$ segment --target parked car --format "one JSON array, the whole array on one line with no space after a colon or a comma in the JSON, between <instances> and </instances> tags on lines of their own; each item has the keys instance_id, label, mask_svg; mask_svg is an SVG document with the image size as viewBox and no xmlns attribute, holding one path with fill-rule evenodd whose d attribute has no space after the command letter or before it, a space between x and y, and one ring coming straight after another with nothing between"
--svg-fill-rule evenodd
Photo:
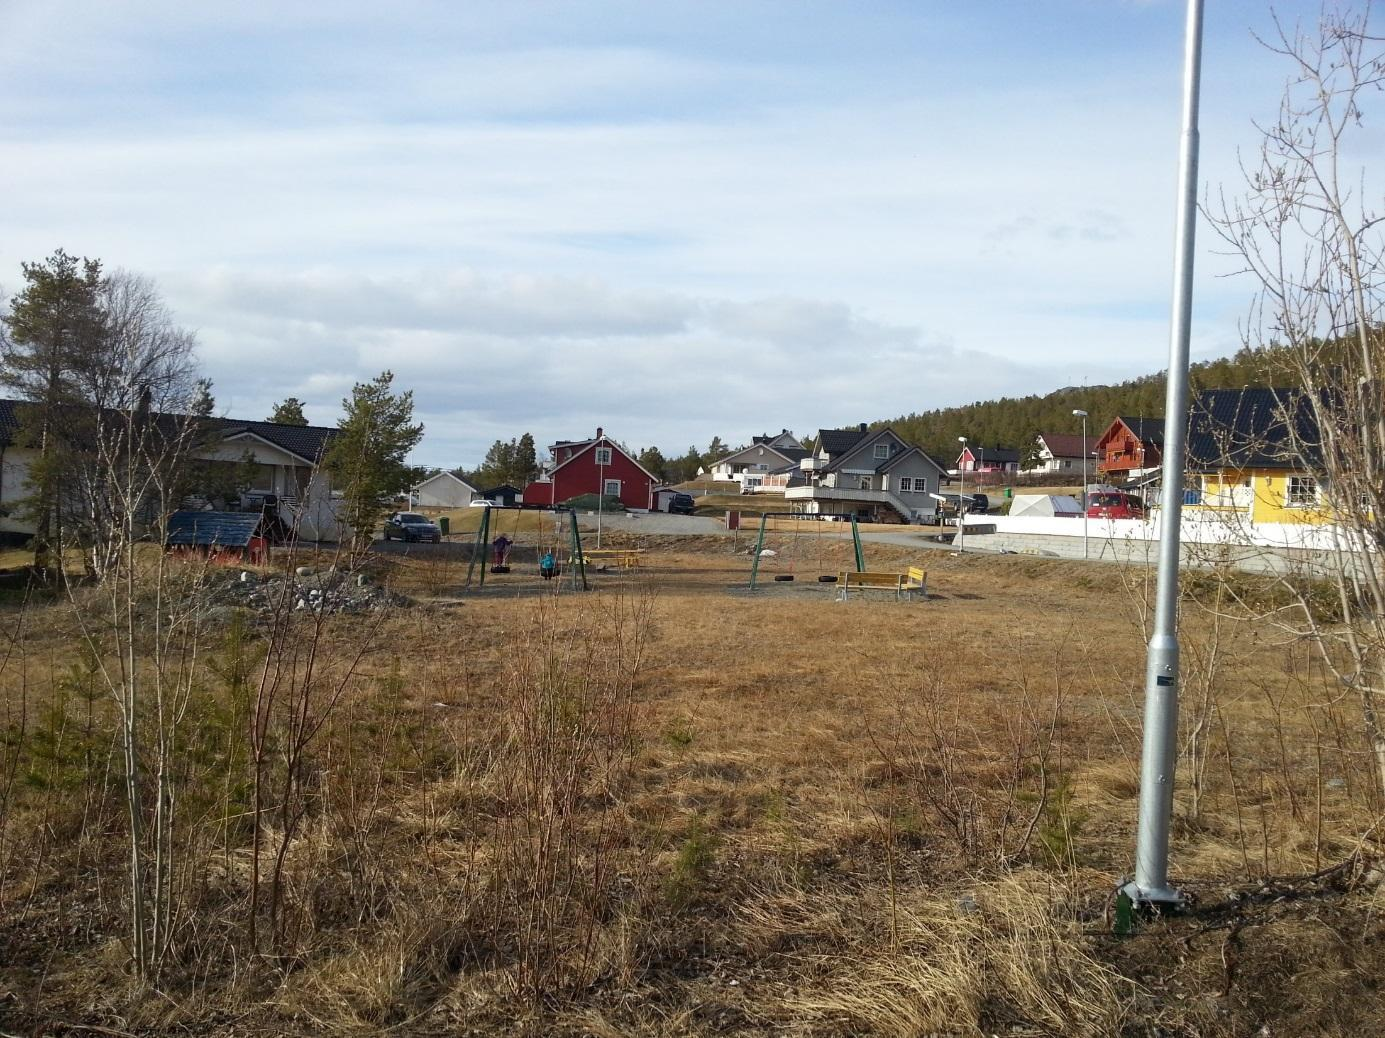
<instances>
[{"instance_id":1,"label":"parked car","mask_svg":"<svg viewBox=\"0 0 1385 1038\"><path fill-rule=\"evenodd\" d=\"M475 498L469 502L469 507L492 507L494 503L488 499L484 498Z\"/></svg>"},{"instance_id":2,"label":"parked car","mask_svg":"<svg viewBox=\"0 0 1385 1038\"><path fill-rule=\"evenodd\" d=\"M442 540L440 527L421 514L409 512L396 512L389 517L384 526L383 536L385 540L398 539L407 542L424 541L437 544Z\"/></svg>"},{"instance_id":3,"label":"parked car","mask_svg":"<svg viewBox=\"0 0 1385 1038\"><path fill-rule=\"evenodd\" d=\"M1129 493L1113 491L1094 491L1087 494L1087 518L1144 519L1144 505L1140 498Z\"/></svg>"},{"instance_id":4,"label":"parked car","mask_svg":"<svg viewBox=\"0 0 1385 1038\"><path fill-rule=\"evenodd\" d=\"M954 493L931 495L938 500L937 514L940 521L945 524L955 523L964 501L967 514L985 514L989 509L989 500L986 494L968 494L964 496Z\"/></svg>"},{"instance_id":5,"label":"parked car","mask_svg":"<svg viewBox=\"0 0 1385 1038\"><path fill-rule=\"evenodd\" d=\"M686 493L675 493L671 497L666 510L671 514L693 515L695 511L695 502L692 496Z\"/></svg>"}]
</instances>

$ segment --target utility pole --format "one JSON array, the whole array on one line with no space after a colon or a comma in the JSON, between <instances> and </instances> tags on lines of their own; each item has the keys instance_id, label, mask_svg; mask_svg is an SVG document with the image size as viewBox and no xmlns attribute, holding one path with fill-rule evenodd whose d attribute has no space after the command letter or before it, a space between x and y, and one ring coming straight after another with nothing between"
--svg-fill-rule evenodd
<instances>
[{"instance_id":1,"label":"utility pole","mask_svg":"<svg viewBox=\"0 0 1385 1038\"><path fill-rule=\"evenodd\" d=\"M1180 153L1171 331L1165 409L1165 441L1162 465L1161 521L1154 628L1147 654L1143 741L1135 877L1121 889L1133 902L1157 908L1177 908L1185 897L1168 883L1168 853L1177 747L1179 656L1177 621L1179 590L1180 534L1188 405L1189 358L1199 147L1198 118L1203 12L1203 0L1187 0L1183 90L1183 122Z\"/></svg>"},{"instance_id":2,"label":"utility pole","mask_svg":"<svg viewBox=\"0 0 1385 1038\"><path fill-rule=\"evenodd\" d=\"M964 550L965 544L964 535L966 508L965 485L965 460L959 458L959 465L960 487L958 501L958 533L957 538L959 550ZM963 446L963 454L966 454L967 437L959 435L958 440Z\"/></svg>"}]
</instances>

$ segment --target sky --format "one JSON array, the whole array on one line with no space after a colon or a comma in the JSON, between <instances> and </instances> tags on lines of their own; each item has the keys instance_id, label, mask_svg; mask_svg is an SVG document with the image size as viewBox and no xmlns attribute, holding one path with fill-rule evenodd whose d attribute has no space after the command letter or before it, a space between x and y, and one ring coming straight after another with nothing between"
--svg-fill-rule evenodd
<instances>
[{"instance_id":1,"label":"sky","mask_svg":"<svg viewBox=\"0 0 1385 1038\"><path fill-rule=\"evenodd\" d=\"M61 248L154 278L180 323L193 329L221 411L236 418L265 418L275 400L298 395L314 424L335 424L351 385L390 368L427 428L415 462L473 468L493 440L532 432L540 444L606 431L634 448L655 444L669 454L788 427L800 433L984 399L1132 378L1167 366L1184 0L627 0L186 4L183 0L0 0L0 291L21 289L20 265ZM1273 117L1287 69L1254 40L1272 28L1266 3L1218 0L1207 4L1202 111L1202 184L1235 189L1238 154L1255 149L1254 121ZM1252 291L1200 227L1193 335L1194 359L1234 353ZM1316 5L1290 0L1280 16L1312 18Z\"/></svg>"}]
</instances>

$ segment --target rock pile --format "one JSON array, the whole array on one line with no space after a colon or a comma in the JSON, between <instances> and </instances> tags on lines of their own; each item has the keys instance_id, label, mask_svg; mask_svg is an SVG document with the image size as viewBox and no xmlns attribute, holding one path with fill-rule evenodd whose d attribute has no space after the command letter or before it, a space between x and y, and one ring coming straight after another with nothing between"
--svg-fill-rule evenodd
<instances>
[{"instance_id":1,"label":"rock pile","mask_svg":"<svg viewBox=\"0 0 1385 1038\"><path fill-rule=\"evenodd\" d=\"M409 605L409 599L393 593L369 580L364 574L345 573L330 567L319 572L310 567L301 567L291 576L278 575L267 577L248 571L240 571L229 581L213 590L214 605L245 608L268 613L279 607L287 599L289 608L329 614L372 612L391 607Z\"/></svg>"}]
</instances>

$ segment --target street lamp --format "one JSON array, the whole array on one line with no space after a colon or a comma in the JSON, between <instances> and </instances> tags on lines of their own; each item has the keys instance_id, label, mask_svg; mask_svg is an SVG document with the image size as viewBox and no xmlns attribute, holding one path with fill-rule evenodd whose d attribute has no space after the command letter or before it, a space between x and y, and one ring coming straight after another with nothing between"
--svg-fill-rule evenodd
<instances>
[{"instance_id":1,"label":"street lamp","mask_svg":"<svg viewBox=\"0 0 1385 1038\"><path fill-rule=\"evenodd\" d=\"M958 521L958 550L964 550L964 540L966 505L965 488L965 460L959 457L959 471L960 481ZM958 440L963 446L963 454L966 452L967 437L958 435Z\"/></svg>"},{"instance_id":2,"label":"street lamp","mask_svg":"<svg viewBox=\"0 0 1385 1038\"><path fill-rule=\"evenodd\" d=\"M597 550L601 549L602 524L604 508L605 487L603 457L601 444L602 440L598 437L596 452L596 456L598 471L598 505L596 541Z\"/></svg>"},{"instance_id":3,"label":"street lamp","mask_svg":"<svg viewBox=\"0 0 1385 1038\"><path fill-rule=\"evenodd\" d=\"M1087 483L1087 425L1088 411L1079 409L1073 409L1072 414L1081 418L1082 422L1082 485L1081 498L1083 521L1083 558L1088 559L1088 520L1087 516L1088 508Z\"/></svg>"}]
</instances>

